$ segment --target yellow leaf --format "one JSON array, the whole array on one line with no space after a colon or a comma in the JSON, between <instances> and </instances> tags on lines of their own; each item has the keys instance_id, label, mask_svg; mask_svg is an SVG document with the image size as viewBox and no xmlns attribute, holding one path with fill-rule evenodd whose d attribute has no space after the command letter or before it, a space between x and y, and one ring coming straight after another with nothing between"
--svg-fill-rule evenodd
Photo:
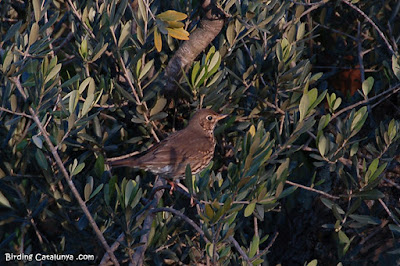
<instances>
[{"instance_id":1,"label":"yellow leaf","mask_svg":"<svg viewBox=\"0 0 400 266\"><path fill-rule=\"evenodd\" d=\"M249 130L250 135L253 137L255 136L255 134L256 130L254 125L252 125Z\"/></svg>"},{"instance_id":2,"label":"yellow leaf","mask_svg":"<svg viewBox=\"0 0 400 266\"><path fill-rule=\"evenodd\" d=\"M154 33L154 41L155 47L158 52L161 52L162 48L162 43L161 34L159 33L157 28L155 28Z\"/></svg>"},{"instance_id":3,"label":"yellow leaf","mask_svg":"<svg viewBox=\"0 0 400 266\"><path fill-rule=\"evenodd\" d=\"M167 21L168 27L171 28L182 28L184 27L184 23L176 21Z\"/></svg>"},{"instance_id":4,"label":"yellow leaf","mask_svg":"<svg viewBox=\"0 0 400 266\"><path fill-rule=\"evenodd\" d=\"M157 15L157 19L158 18L164 21L178 21L183 20L187 18L187 15L183 13L178 12L173 10L169 10Z\"/></svg>"},{"instance_id":5,"label":"yellow leaf","mask_svg":"<svg viewBox=\"0 0 400 266\"><path fill-rule=\"evenodd\" d=\"M182 28L177 28L179 29L173 28L167 28L168 34L172 37L181 40L189 40L189 33L185 30Z\"/></svg>"}]
</instances>

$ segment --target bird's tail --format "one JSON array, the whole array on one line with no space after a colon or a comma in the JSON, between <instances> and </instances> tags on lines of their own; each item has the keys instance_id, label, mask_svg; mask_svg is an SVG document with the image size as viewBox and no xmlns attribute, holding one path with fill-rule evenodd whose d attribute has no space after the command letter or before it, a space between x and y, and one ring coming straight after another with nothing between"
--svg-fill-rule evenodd
<instances>
[{"instance_id":1,"label":"bird's tail","mask_svg":"<svg viewBox=\"0 0 400 266\"><path fill-rule=\"evenodd\" d=\"M110 164L111 166L115 168L124 167L129 167L134 168L138 167L138 163L136 159L137 158L128 158L112 160L116 158L112 158L107 160Z\"/></svg>"}]
</instances>

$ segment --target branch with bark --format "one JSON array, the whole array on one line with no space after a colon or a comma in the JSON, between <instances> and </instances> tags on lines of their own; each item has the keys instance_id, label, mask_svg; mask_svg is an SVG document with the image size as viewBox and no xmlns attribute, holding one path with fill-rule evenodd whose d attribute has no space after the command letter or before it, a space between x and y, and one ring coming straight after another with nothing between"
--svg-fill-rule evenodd
<instances>
[{"instance_id":1,"label":"branch with bark","mask_svg":"<svg viewBox=\"0 0 400 266\"><path fill-rule=\"evenodd\" d=\"M184 42L179 48L169 62L165 70L166 84L165 89L167 94L176 90L177 84L182 76L182 71L186 71L199 54L211 43L220 32L224 26L225 18L224 12L217 7L211 0L205 0L202 5L203 10L206 12L204 17L200 21L199 25L190 35L189 40Z\"/></svg>"}]
</instances>

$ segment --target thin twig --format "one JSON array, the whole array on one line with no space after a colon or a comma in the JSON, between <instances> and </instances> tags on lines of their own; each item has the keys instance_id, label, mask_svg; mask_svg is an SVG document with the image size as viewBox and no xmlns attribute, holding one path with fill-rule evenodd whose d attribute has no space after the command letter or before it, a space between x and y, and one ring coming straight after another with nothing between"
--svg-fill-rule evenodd
<instances>
[{"instance_id":1,"label":"thin twig","mask_svg":"<svg viewBox=\"0 0 400 266\"><path fill-rule=\"evenodd\" d=\"M317 3L313 3L312 5L308 4L312 7L309 8L305 11L298 17L296 21L300 21L301 18L306 15L312 12L312 11L317 9L322 6L326 4L326 2L325 1L321 1ZM295 2L294 2L294 3L298 4Z\"/></svg>"},{"instance_id":2,"label":"thin twig","mask_svg":"<svg viewBox=\"0 0 400 266\"><path fill-rule=\"evenodd\" d=\"M205 235L204 231L192 220L184 214L181 212L172 208L164 207L159 207L161 208L156 208L150 211L153 213L160 212L169 212L181 218L195 229L200 235L204 240L206 243L210 243L210 242Z\"/></svg>"},{"instance_id":3,"label":"thin twig","mask_svg":"<svg viewBox=\"0 0 400 266\"><path fill-rule=\"evenodd\" d=\"M136 151L135 152L131 152L131 153L116 157L109 158L105 161L109 162L112 162L124 159L129 158L136 155L140 153L141 152Z\"/></svg>"},{"instance_id":4,"label":"thin twig","mask_svg":"<svg viewBox=\"0 0 400 266\"><path fill-rule=\"evenodd\" d=\"M390 93L390 95L386 97L388 97L393 94L398 93L396 92L400 91L400 85L399 83L397 84L391 88L381 93L369 98L355 103L342 109L336 113L332 115L331 120L329 121L331 121L343 113L347 111L351 110L360 105L367 104L375 100L380 97Z\"/></svg>"},{"instance_id":5,"label":"thin twig","mask_svg":"<svg viewBox=\"0 0 400 266\"><path fill-rule=\"evenodd\" d=\"M5 108L1 107L0 106L0 111L2 111L12 114L19 116L28 117L26 118L32 119L32 116L29 115L24 113L15 112Z\"/></svg>"},{"instance_id":6,"label":"thin twig","mask_svg":"<svg viewBox=\"0 0 400 266\"><path fill-rule=\"evenodd\" d=\"M119 246L124 239L125 238L125 234L123 233L121 233L116 240L112 245L111 247L110 247L112 251L115 251ZM99 265L102 266L108 265L110 257L109 257L108 253L105 253Z\"/></svg>"},{"instance_id":7,"label":"thin twig","mask_svg":"<svg viewBox=\"0 0 400 266\"><path fill-rule=\"evenodd\" d=\"M340 197L328 194L328 193L322 191L309 187L296 183L286 180L285 182L290 185L302 188L306 190L312 191L325 196L329 198L336 199L340 199Z\"/></svg>"},{"instance_id":8,"label":"thin twig","mask_svg":"<svg viewBox=\"0 0 400 266\"><path fill-rule=\"evenodd\" d=\"M360 72L361 80L361 84L363 84L365 80L365 73L363 59L362 45L361 32L361 25L359 21L358 20L357 27L357 39L358 55L358 59ZM368 103L367 108L370 121L372 127L376 127L372 112L371 107ZM368 99L368 95L366 95L362 94L365 100Z\"/></svg>"},{"instance_id":9,"label":"thin twig","mask_svg":"<svg viewBox=\"0 0 400 266\"><path fill-rule=\"evenodd\" d=\"M238 242L232 237L234 236L229 236L229 238L228 238L230 241L235 247L240 254L247 263L248 265L252 265L251 261L247 255L240 246Z\"/></svg>"},{"instance_id":10,"label":"thin twig","mask_svg":"<svg viewBox=\"0 0 400 266\"><path fill-rule=\"evenodd\" d=\"M383 39L393 56L395 53L391 45L384 34L383 33L379 28L372 20L372 19L367 16L363 11L347 0L340 0L344 3L348 5L355 10L362 16L373 26L380 36Z\"/></svg>"},{"instance_id":11,"label":"thin twig","mask_svg":"<svg viewBox=\"0 0 400 266\"><path fill-rule=\"evenodd\" d=\"M392 219L396 225L400 227L400 224L395 216L394 216L385 203L380 197L378 200L383 207L387 213Z\"/></svg>"},{"instance_id":12,"label":"thin twig","mask_svg":"<svg viewBox=\"0 0 400 266\"><path fill-rule=\"evenodd\" d=\"M399 185L396 183L386 178L383 178L384 181L397 188L398 189L400 189L400 185Z\"/></svg>"},{"instance_id":13,"label":"thin twig","mask_svg":"<svg viewBox=\"0 0 400 266\"><path fill-rule=\"evenodd\" d=\"M271 240L267 247L260 252L259 254L254 257L253 257L252 261L254 261L258 259L266 253L272 246L276 239L279 234L278 232L275 232L272 239Z\"/></svg>"}]
</instances>

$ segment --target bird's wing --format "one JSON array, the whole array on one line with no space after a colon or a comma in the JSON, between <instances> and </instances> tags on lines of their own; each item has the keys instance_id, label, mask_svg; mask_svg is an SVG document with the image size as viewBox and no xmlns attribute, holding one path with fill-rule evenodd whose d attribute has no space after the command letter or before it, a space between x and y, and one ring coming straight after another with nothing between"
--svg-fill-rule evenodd
<instances>
[{"instance_id":1,"label":"bird's wing","mask_svg":"<svg viewBox=\"0 0 400 266\"><path fill-rule=\"evenodd\" d=\"M139 159L142 164L151 165L174 165L176 166L182 164L182 162L194 157L198 156L198 153L192 151L197 150L201 153L208 150L204 147L207 145L201 145L201 143L206 143L203 141L209 141L208 139L204 139L198 135L194 137L195 132L193 132L182 130L174 133L159 143L154 146L143 156Z\"/></svg>"}]
</instances>

